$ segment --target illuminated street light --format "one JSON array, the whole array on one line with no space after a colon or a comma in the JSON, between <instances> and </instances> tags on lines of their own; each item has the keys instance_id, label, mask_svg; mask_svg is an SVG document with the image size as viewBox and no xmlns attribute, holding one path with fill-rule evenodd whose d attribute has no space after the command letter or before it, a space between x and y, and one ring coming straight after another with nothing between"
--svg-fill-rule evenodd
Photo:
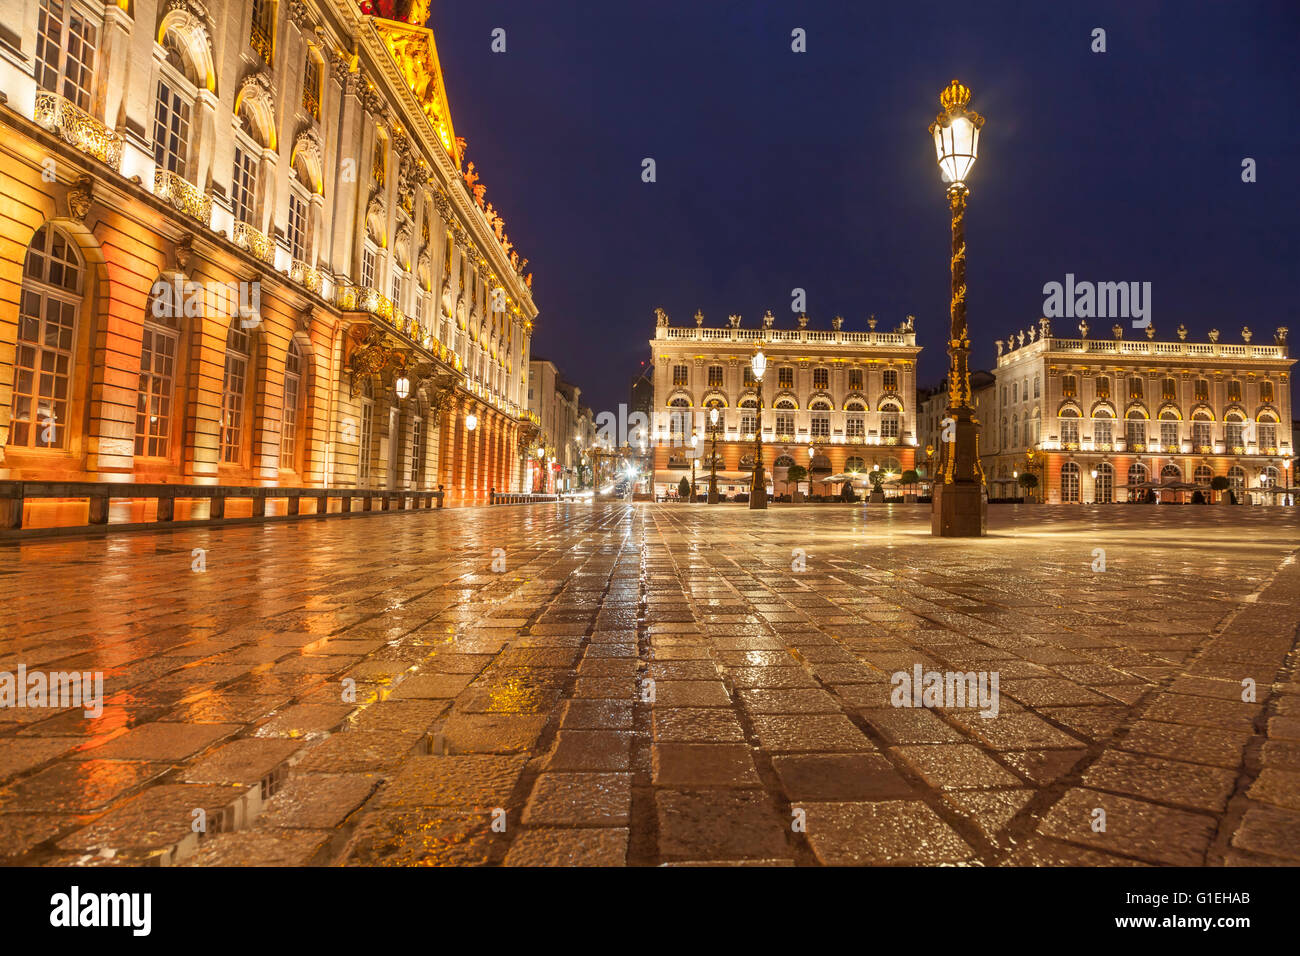
<instances>
[{"instance_id":1,"label":"illuminated street light","mask_svg":"<svg viewBox=\"0 0 1300 956\"><path fill-rule=\"evenodd\" d=\"M932 504L932 534L939 536L982 536L986 533L987 513L983 471L977 454L979 426L972 403L969 363L970 342L967 334L964 220L968 190L965 181L976 160L983 117L967 108L971 91L955 80L939 95L943 111L929 128L947 189L951 215L951 279L948 398L945 416L953 422L952 440L944 443L939 472L934 478Z\"/></svg>"},{"instance_id":2,"label":"illuminated street light","mask_svg":"<svg viewBox=\"0 0 1300 956\"><path fill-rule=\"evenodd\" d=\"M405 400L409 394L410 388L410 384L409 379L405 376L400 376L395 381L394 385L397 396L400 400Z\"/></svg>"},{"instance_id":3,"label":"illuminated street light","mask_svg":"<svg viewBox=\"0 0 1300 956\"><path fill-rule=\"evenodd\" d=\"M466 416L465 423L467 430L474 431L477 425L477 416L472 411Z\"/></svg>"},{"instance_id":4,"label":"illuminated street light","mask_svg":"<svg viewBox=\"0 0 1300 956\"><path fill-rule=\"evenodd\" d=\"M708 504L716 504L718 500L717 480L716 475L717 453L716 454L718 426L720 415L716 405L710 409L709 417L711 445L710 482L707 500Z\"/></svg>"},{"instance_id":5,"label":"illuminated street light","mask_svg":"<svg viewBox=\"0 0 1300 956\"><path fill-rule=\"evenodd\" d=\"M756 383L758 398L758 417L755 440L755 457L749 504L750 509L766 509L768 504L762 458L762 418L763 396L762 383L767 364L767 360L760 347L751 360L751 370Z\"/></svg>"}]
</instances>

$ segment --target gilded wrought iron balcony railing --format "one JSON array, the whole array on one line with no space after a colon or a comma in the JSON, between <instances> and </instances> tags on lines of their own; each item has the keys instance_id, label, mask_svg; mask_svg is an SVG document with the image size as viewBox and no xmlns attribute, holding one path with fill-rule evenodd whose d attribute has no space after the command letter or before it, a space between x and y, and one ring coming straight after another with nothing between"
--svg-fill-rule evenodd
<instances>
[{"instance_id":1,"label":"gilded wrought iron balcony railing","mask_svg":"<svg viewBox=\"0 0 1300 956\"><path fill-rule=\"evenodd\" d=\"M92 156L116 171L120 171L123 141L121 137L64 97L47 91L38 91L36 95L34 120L41 126L58 134L60 138L80 151Z\"/></svg>"},{"instance_id":2,"label":"gilded wrought iron balcony railing","mask_svg":"<svg viewBox=\"0 0 1300 956\"><path fill-rule=\"evenodd\" d=\"M319 271L309 266L302 260L294 259L291 263L289 274L291 280L302 285L314 293L320 294L322 284L321 275Z\"/></svg>"},{"instance_id":3,"label":"gilded wrought iron balcony railing","mask_svg":"<svg viewBox=\"0 0 1300 956\"><path fill-rule=\"evenodd\" d=\"M196 219L205 225L211 224L212 199L195 185L176 173L162 168L156 168L154 179L154 194L174 208Z\"/></svg>"},{"instance_id":4,"label":"gilded wrought iron balcony railing","mask_svg":"<svg viewBox=\"0 0 1300 956\"><path fill-rule=\"evenodd\" d=\"M274 245L270 238L264 233L247 223L241 221L235 223L233 234L233 241L263 261L269 263L273 262L274 256Z\"/></svg>"}]
</instances>

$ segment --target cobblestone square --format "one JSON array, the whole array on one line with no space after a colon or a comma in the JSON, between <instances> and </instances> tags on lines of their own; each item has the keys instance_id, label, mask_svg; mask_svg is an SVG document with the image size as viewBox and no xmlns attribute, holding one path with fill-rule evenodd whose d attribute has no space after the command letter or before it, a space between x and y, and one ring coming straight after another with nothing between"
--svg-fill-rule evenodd
<instances>
[{"instance_id":1,"label":"cobblestone square","mask_svg":"<svg viewBox=\"0 0 1300 956\"><path fill-rule=\"evenodd\" d=\"M986 539L931 538L927 505L720 506L577 501L28 542L0 548L0 673L102 673L102 714L64 705L0 708L0 851L6 864L100 866L154 863L268 865L1244 865L1300 863L1300 698L1295 651L1300 609L1299 521L1293 508L993 506ZM911 675L926 672L998 675L996 716L969 701L895 707L895 674Z\"/></svg>"}]
</instances>

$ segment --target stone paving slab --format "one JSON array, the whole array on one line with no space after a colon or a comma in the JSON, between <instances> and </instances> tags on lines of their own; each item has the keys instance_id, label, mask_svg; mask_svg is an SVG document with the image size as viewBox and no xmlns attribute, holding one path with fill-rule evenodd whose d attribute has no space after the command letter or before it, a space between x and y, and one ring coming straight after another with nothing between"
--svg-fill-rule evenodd
<instances>
[{"instance_id":1,"label":"stone paving slab","mask_svg":"<svg viewBox=\"0 0 1300 956\"><path fill-rule=\"evenodd\" d=\"M1274 508L992 507L986 539L932 539L925 506L775 506L763 513L732 506L576 504L391 515L378 548L373 526L350 522L196 529L0 548L0 670L102 670L106 701L98 719L72 707L0 709L0 863L97 866L170 862L191 865L1300 865L1300 680L1295 673L1300 601L1298 513ZM951 701L895 707L896 674L925 671L999 674L997 716ZM209 551L206 572L189 570L193 547ZM509 572L492 571L493 549L506 549ZM1107 572L1091 571L1096 547L1107 549ZM191 826L195 809L207 811L206 831Z\"/></svg>"}]
</instances>

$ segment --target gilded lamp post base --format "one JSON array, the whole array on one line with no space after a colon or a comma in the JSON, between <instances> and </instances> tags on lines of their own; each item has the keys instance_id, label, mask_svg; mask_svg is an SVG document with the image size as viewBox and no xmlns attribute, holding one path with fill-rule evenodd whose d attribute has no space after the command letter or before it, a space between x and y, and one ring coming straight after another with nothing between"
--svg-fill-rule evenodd
<instances>
[{"instance_id":1,"label":"gilded lamp post base","mask_svg":"<svg viewBox=\"0 0 1300 956\"><path fill-rule=\"evenodd\" d=\"M768 505L765 477L761 463L756 467L751 488L749 504L749 509L766 509Z\"/></svg>"},{"instance_id":2,"label":"gilded lamp post base","mask_svg":"<svg viewBox=\"0 0 1300 956\"><path fill-rule=\"evenodd\" d=\"M976 537L985 536L987 532L987 507L982 484L978 482L957 482L950 484L937 484L933 490L932 519L932 535L947 537Z\"/></svg>"}]
</instances>

